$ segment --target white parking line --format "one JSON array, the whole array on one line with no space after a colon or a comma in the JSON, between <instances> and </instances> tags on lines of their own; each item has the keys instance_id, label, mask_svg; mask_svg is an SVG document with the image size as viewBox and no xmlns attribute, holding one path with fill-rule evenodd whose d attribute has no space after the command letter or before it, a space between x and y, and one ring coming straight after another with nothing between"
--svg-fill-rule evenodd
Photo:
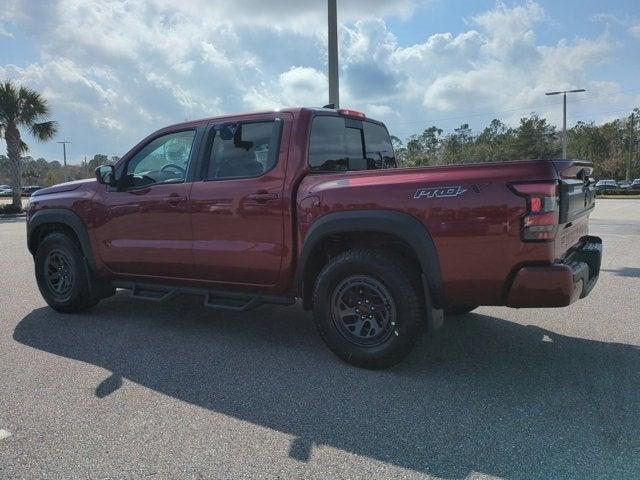
<instances>
[{"instance_id":1,"label":"white parking line","mask_svg":"<svg viewBox=\"0 0 640 480\"><path fill-rule=\"evenodd\" d=\"M4 429L0 429L0 440L6 439L7 438L11 436L11 432L8 432L10 431Z\"/></svg>"}]
</instances>

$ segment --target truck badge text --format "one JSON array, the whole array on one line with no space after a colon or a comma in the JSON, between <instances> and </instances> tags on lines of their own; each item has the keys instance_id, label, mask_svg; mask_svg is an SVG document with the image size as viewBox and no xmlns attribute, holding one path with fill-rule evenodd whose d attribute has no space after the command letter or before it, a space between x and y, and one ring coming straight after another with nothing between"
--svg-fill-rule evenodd
<instances>
[{"instance_id":1,"label":"truck badge text","mask_svg":"<svg viewBox=\"0 0 640 480\"><path fill-rule=\"evenodd\" d=\"M417 190L414 195L414 199L429 198L454 197L459 196L465 193L467 189L460 186L447 186L443 187L439 187L423 188Z\"/></svg>"}]
</instances>

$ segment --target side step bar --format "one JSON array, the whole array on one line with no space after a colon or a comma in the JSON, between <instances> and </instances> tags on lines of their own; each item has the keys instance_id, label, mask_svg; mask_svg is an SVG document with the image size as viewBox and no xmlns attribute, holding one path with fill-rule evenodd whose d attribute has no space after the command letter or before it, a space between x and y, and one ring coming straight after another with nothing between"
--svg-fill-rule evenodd
<instances>
[{"instance_id":1,"label":"side step bar","mask_svg":"<svg viewBox=\"0 0 640 480\"><path fill-rule=\"evenodd\" d=\"M135 283L131 282L113 282L114 287L130 290L131 297L161 303L172 299L181 294L204 295L204 306L236 312L245 312L265 304L292 305L296 302L294 297L264 295L193 287L173 287L164 285Z\"/></svg>"}]
</instances>

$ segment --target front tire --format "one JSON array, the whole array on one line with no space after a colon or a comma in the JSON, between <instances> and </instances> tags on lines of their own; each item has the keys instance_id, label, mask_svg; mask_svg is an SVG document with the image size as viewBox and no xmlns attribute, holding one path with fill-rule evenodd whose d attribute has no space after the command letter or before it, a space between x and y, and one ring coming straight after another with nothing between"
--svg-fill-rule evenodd
<instances>
[{"instance_id":1,"label":"front tire","mask_svg":"<svg viewBox=\"0 0 640 480\"><path fill-rule=\"evenodd\" d=\"M346 252L334 258L322 269L315 282L313 294L314 320L323 340L332 351L343 360L357 366L372 369L382 369L397 364L407 356L413 348L423 326L424 314L424 297L419 272L402 256L380 250L366 249L354 249Z\"/></svg>"},{"instance_id":2,"label":"front tire","mask_svg":"<svg viewBox=\"0 0 640 480\"><path fill-rule=\"evenodd\" d=\"M85 264L83 255L78 244L65 233L55 232L46 236L39 245L35 255L35 271L37 283L42 296L50 307L59 312L66 313L76 313L84 311L98 303L99 299L91 295L89 273Z\"/></svg>"}]
</instances>

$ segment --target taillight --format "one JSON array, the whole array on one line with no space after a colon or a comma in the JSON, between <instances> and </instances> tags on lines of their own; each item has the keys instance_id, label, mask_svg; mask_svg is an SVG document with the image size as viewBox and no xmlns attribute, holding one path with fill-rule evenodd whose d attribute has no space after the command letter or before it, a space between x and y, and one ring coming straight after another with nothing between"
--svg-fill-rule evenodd
<instances>
[{"instance_id":1,"label":"taillight","mask_svg":"<svg viewBox=\"0 0 640 480\"><path fill-rule=\"evenodd\" d=\"M525 198L527 203L527 211L522 220L522 238L526 241L549 241L555 239L559 220L558 190L558 186L557 182L537 182L535 183L528 183L512 184L511 187L516 194Z\"/></svg>"},{"instance_id":2,"label":"taillight","mask_svg":"<svg viewBox=\"0 0 640 480\"><path fill-rule=\"evenodd\" d=\"M363 112L357 111L350 109L339 109L338 112L339 114L344 116L362 119L366 118L366 116Z\"/></svg>"}]
</instances>

